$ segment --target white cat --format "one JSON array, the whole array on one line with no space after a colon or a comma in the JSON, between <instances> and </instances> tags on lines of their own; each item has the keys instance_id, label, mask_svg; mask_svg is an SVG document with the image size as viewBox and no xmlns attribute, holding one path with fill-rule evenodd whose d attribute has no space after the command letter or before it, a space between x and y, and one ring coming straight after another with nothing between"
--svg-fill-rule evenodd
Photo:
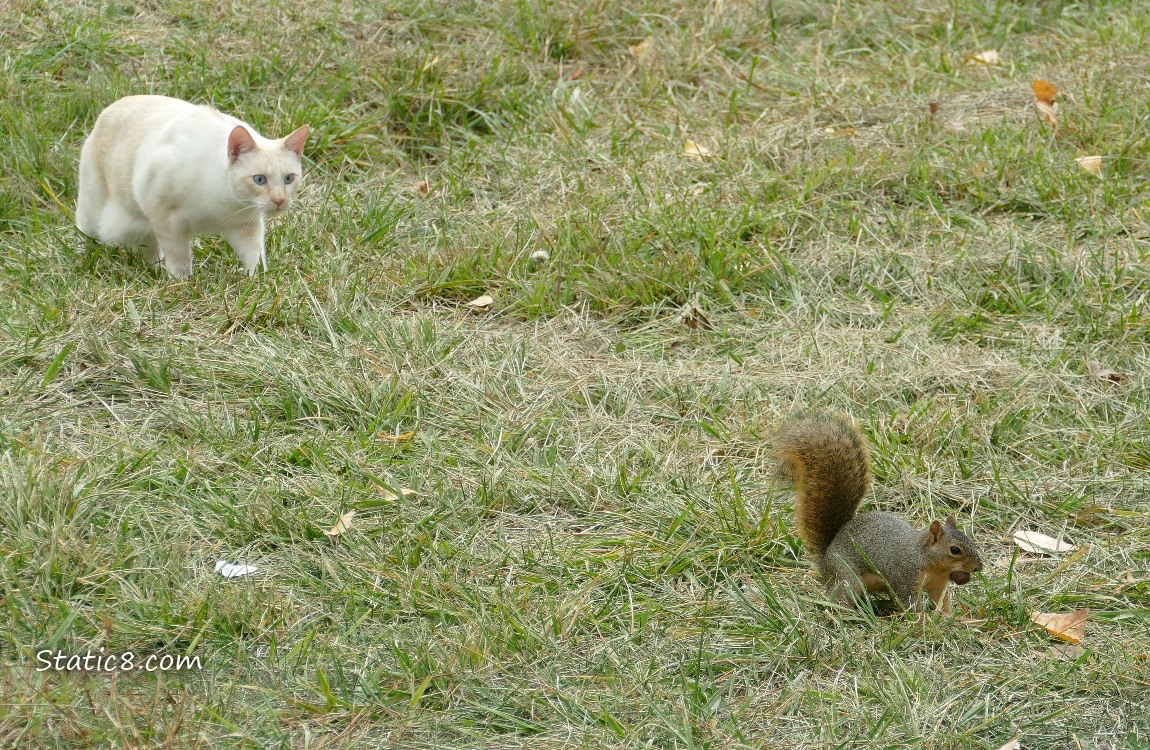
<instances>
[{"instance_id":1,"label":"white cat","mask_svg":"<svg viewBox=\"0 0 1150 750\"><path fill-rule=\"evenodd\" d=\"M268 140L240 120L212 109L164 96L127 96L104 108L82 148L80 163L76 223L81 233L110 244L144 245L146 260L153 265L161 262L174 277L185 278L192 274L191 237L201 234L222 234L235 251L249 275L254 275L261 264L266 269L265 244L265 216L283 215L291 205L301 180L301 154L311 128L303 126L284 139Z\"/></svg>"}]
</instances>

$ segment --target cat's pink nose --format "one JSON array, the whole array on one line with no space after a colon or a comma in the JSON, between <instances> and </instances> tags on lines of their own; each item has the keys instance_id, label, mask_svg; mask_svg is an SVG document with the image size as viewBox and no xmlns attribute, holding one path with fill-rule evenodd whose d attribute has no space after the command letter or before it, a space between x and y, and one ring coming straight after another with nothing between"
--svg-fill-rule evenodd
<instances>
[{"instance_id":1,"label":"cat's pink nose","mask_svg":"<svg viewBox=\"0 0 1150 750\"><path fill-rule=\"evenodd\" d=\"M272 200L275 204L277 208L283 207L282 206L284 202L284 199L280 198L272 198Z\"/></svg>"}]
</instances>

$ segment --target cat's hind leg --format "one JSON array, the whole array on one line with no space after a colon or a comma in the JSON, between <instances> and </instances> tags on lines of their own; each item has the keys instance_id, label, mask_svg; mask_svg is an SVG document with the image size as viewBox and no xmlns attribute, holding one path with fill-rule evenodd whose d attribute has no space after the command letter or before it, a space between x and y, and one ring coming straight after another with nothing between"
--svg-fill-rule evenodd
<instances>
[{"instance_id":1,"label":"cat's hind leg","mask_svg":"<svg viewBox=\"0 0 1150 750\"><path fill-rule=\"evenodd\" d=\"M103 208L108 199L106 187L98 166L92 163L92 158L88 152L90 147L86 143L80 163L79 176L79 183L75 215L76 226L82 233L91 238L98 238L100 230L100 218Z\"/></svg>"}]
</instances>

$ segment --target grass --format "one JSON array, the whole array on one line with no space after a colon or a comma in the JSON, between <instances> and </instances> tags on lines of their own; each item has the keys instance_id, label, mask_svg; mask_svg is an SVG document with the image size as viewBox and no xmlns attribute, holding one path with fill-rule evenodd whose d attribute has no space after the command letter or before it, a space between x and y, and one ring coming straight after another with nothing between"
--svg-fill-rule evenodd
<instances>
[{"instance_id":1,"label":"grass","mask_svg":"<svg viewBox=\"0 0 1150 750\"><path fill-rule=\"evenodd\" d=\"M0 468L0 745L23 748L900 747L957 748L1149 748L1150 622L1150 335L1147 185L1150 8L1135 2L710 3L571 0L470 3L84 3L13 0L0 21ZM222 240L201 240L195 277L182 283L146 269L134 250L84 244L71 222L79 147L101 109L120 95L158 92L216 105L275 135L313 126L301 203L270 235L269 272L249 281ZM953 511L978 540L989 568L959 595L959 620L844 612L829 606L791 530L790 493L772 478L768 440L785 416L812 405L853 413L874 446L877 504L920 524ZM104 675L36 671L38 650L200 656L201 671ZM1030 612L1091 609L1084 651L1067 653L1029 621ZM1022 526L1073 539L1082 551L1057 558L1015 558L1009 533ZM1029 104L1033 78L1060 85L1062 128L1054 135ZM258 565L258 573L228 582L212 570L219 558ZM335 540L323 535L346 510L358 511L353 531ZM1088 359L1130 376L1116 385L1089 376ZM995 47L1002 66L962 65L969 52ZM714 330L683 324L688 304L701 308ZM1088 154L1105 156L1102 179L1075 165ZM714 153L701 162L682 155L688 138ZM497 300L486 314L462 304L483 292Z\"/></svg>"}]
</instances>

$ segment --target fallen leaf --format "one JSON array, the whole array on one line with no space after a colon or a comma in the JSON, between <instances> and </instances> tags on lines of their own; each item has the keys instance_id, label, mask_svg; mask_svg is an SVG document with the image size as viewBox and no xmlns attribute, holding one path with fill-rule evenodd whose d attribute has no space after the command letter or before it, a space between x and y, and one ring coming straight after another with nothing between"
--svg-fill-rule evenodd
<instances>
[{"instance_id":1,"label":"fallen leaf","mask_svg":"<svg viewBox=\"0 0 1150 750\"><path fill-rule=\"evenodd\" d=\"M1059 90L1057 86L1045 80L1035 80L1032 84L1035 95L1035 103L1040 114L1051 126L1053 130L1057 131L1058 127L1057 104L1054 99Z\"/></svg>"},{"instance_id":2,"label":"fallen leaf","mask_svg":"<svg viewBox=\"0 0 1150 750\"><path fill-rule=\"evenodd\" d=\"M377 486L377 490L382 496L385 501L392 502L399 500L402 497L418 494L416 491L406 488L401 488L398 495L395 493L381 486Z\"/></svg>"},{"instance_id":3,"label":"fallen leaf","mask_svg":"<svg viewBox=\"0 0 1150 750\"><path fill-rule=\"evenodd\" d=\"M999 53L995 49L991 49L970 54L964 61L964 64L978 63L988 65L997 65L1000 61Z\"/></svg>"},{"instance_id":4,"label":"fallen leaf","mask_svg":"<svg viewBox=\"0 0 1150 750\"><path fill-rule=\"evenodd\" d=\"M430 183L426 180L420 180L412 184L412 191L421 196L427 196L430 192Z\"/></svg>"},{"instance_id":5,"label":"fallen leaf","mask_svg":"<svg viewBox=\"0 0 1150 750\"><path fill-rule=\"evenodd\" d=\"M1127 570L1125 574L1125 581L1132 584L1136 581L1131 570Z\"/></svg>"},{"instance_id":6,"label":"fallen leaf","mask_svg":"<svg viewBox=\"0 0 1150 750\"><path fill-rule=\"evenodd\" d=\"M1032 86L1037 100L1044 103L1054 105L1054 99L1057 95L1059 91L1058 86L1047 81L1039 79L1032 82Z\"/></svg>"},{"instance_id":7,"label":"fallen leaf","mask_svg":"<svg viewBox=\"0 0 1150 750\"><path fill-rule=\"evenodd\" d=\"M410 431L397 435L391 435L383 433L376 434L376 439L391 442L402 442L410 439L415 436L415 431Z\"/></svg>"},{"instance_id":8,"label":"fallen leaf","mask_svg":"<svg viewBox=\"0 0 1150 750\"><path fill-rule=\"evenodd\" d=\"M653 41L653 37L649 37L630 47L629 51L633 56L638 57L642 56L645 51L650 47Z\"/></svg>"},{"instance_id":9,"label":"fallen leaf","mask_svg":"<svg viewBox=\"0 0 1150 750\"><path fill-rule=\"evenodd\" d=\"M691 140L684 140L683 154L688 157L700 161L712 155L709 149Z\"/></svg>"},{"instance_id":10,"label":"fallen leaf","mask_svg":"<svg viewBox=\"0 0 1150 750\"><path fill-rule=\"evenodd\" d=\"M1085 636L1085 626L1089 611L1086 607L1069 614L1049 613L1042 613L1036 612L1031 614L1032 620L1053 635L1063 640L1073 643L1079 643Z\"/></svg>"},{"instance_id":11,"label":"fallen leaf","mask_svg":"<svg viewBox=\"0 0 1150 750\"><path fill-rule=\"evenodd\" d=\"M939 110L940 106L939 102L935 101L929 102L929 109L931 117L933 118Z\"/></svg>"},{"instance_id":12,"label":"fallen leaf","mask_svg":"<svg viewBox=\"0 0 1150 750\"><path fill-rule=\"evenodd\" d=\"M1097 176L1102 176L1102 168L1103 160L1102 156L1096 155L1091 156L1085 156L1076 158L1076 162L1086 171Z\"/></svg>"},{"instance_id":13,"label":"fallen leaf","mask_svg":"<svg viewBox=\"0 0 1150 750\"><path fill-rule=\"evenodd\" d=\"M1012 536L1016 545L1025 551L1036 554L1051 554L1076 550L1076 545L1062 540L1053 538L1036 531L1016 531Z\"/></svg>"},{"instance_id":14,"label":"fallen leaf","mask_svg":"<svg viewBox=\"0 0 1150 750\"><path fill-rule=\"evenodd\" d=\"M257 571L256 566L230 563L224 560L216 561L215 567L215 571L224 577L229 579L243 576Z\"/></svg>"},{"instance_id":15,"label":"fallen leaf","mask_svg":"<svg viewBox=\"0 0 1150 750\"><path fill-rule=\"evenodd\" d=\"M478 310L484 311L488 309L493 305L494 301L492 296L484 294L466 303L466 305L474 308Z\"/></svg>"},{"instance_id":16,"label":"fallen leaf","mask_svg":"<svg viewBox=\"0 0 1150 750\"><path fill-rule=\"evenodd\" d=\"M702 308L695 301L684 305L680 312L680 318L690 329L714 330L714 325L710 322Z\"/></svg>"},{"instance_id":17,"label":"fallen leaf","mask_svg":"<svg viewBox=\"0 0 1150 750\"><path fill-rule=\"evenodd\" d=\"M1014 739L1006 744L999 748L999 750L1021 750L1021 746L1018 740Z\"/></svg>"},{"instance_id":18,"label":"fallen leaf","mask_svg":"<svg viewBox=\"0 0 1150 750\"><path fill-rule=\"evenodd\" d=\"M333 537L342 535L351 529L356 512L354 510L350 510L341 515L335 525L330 529L323 532L326 536Z\"/></svg>"},{"instance_id":19,"label":"fallen leaf","mask_svg":"<svg viewBox=\"0 0 1150 750\"><path fill-rule=\"evenodd\" d=\"M1115 383L1120 383L1128 379L1131 376L1127 373L1105 369L1102 364L1093 360L1088 360L1086 364L1089 374L1093 377L1097 379Z\"/></svg>"}]
</instances>

